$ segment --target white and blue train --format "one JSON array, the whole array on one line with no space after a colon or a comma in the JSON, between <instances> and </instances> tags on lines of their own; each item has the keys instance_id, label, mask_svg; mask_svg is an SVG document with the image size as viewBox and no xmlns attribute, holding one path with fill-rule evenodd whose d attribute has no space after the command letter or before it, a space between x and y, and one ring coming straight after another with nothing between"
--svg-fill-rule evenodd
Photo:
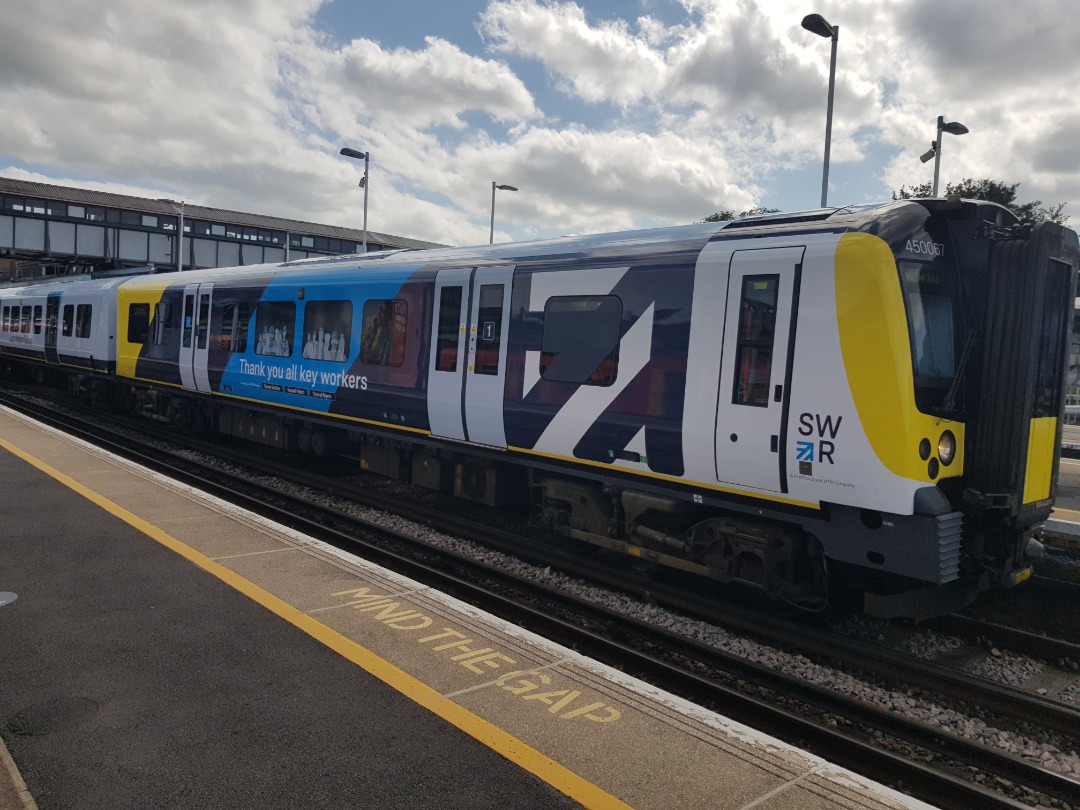
<instances>
[{"instance_id":1,"label":"white and blue train","mask_svg":"<svg viewBox=\"0 0 1080 810\"><path fill-rule=\"evenodd\" d=\"M865 592L865 609L878 615L929 616L969 602L982 590L1016 584L1031 572L1025 555L1051 509L1059 454L1064 378L1079 251L1076 232L1050 224L1023 226L1006 209L984 202L935 199L764 216L739 221L492 246L392 252L268 265L1 289L0 347L6 370L62 371L84 389L136 411L193 429L243 436L295 452L329 453L352 446L369 470L485 503L525 502L559 535L720 580L740 582L806 608L823 606L840 580Z\"/></svg>"}]
</instances>

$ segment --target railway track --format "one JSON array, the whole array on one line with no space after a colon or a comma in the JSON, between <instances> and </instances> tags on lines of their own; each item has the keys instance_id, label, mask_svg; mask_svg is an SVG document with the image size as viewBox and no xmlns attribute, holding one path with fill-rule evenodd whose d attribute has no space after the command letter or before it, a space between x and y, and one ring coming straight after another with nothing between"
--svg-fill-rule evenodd
<instances>
[{"instance_id":1,"label":"railway track","mask_svg":"<svg viewBox=\"0 0 1080 810\"><path fill-rule=\"evenodd\" d=\"M468 558L433 548L412 536L316 506L310 492L297 496L252 484L250 472L236 478L159 450L135 452L136 460L186 478L189 482L461 598L741 721L808 748L825 757L939 805L961 807L1010 807L1049 798L1058 803L1075 801L1080 783L1033 763L935 727L754 662L701 640L662 628ZM553 566L629 592L789 650L883 680L976 705L981 712L1071 734L1080 725L1076 710L1051 699L998 685L858 639L697 596L676 585L627 576L625 568L559 552L510 532L478 524L437 507L410 508L409 520L476 539L539 566ZM262 471L336 498L341 496L400 514L404 503L399 492L369 487L358 491L354 482L340 483L290 465L268 470L262 458ZM125 435L109 450L132 456L131 440ZM994 788L1007 788L1008 796L975 783L979 777ZM229 459L234 465L245 463L242 454Z\"/></svg>"}]
</instances>

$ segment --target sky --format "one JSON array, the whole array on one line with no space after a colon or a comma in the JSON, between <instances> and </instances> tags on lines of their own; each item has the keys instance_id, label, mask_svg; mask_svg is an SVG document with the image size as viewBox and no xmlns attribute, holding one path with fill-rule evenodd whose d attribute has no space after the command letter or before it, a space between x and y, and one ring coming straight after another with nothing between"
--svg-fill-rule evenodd
<instances>
[{"instance_id":1,"label":"sky","mask_svg":"<svg viewBox=\"0 0 1080 810\"><path fill-rule=\"evenodd\" d=\"M831 41L801 28L803 16L817 12L839 29L828 197L830 206L889 200L894 190L932 180L934 162L919 162L935 137L937 116L968 126L968 135L943 135L940 186L969 177L1019 183L1018 202L1066 203L1071 225L1080 225L1080 94L1080 20L1074 0L812 0L184 0L0 0L5 25L0 26L0 176L137 195L334 225L363 226L362 162L340 156L341 146L370 152L369 230L456 246L488 242L494 182L519 188L495 192L496 242L691 223L717 211L769 207L791 212L820 206Z\"/></svg>"}]
</instances>

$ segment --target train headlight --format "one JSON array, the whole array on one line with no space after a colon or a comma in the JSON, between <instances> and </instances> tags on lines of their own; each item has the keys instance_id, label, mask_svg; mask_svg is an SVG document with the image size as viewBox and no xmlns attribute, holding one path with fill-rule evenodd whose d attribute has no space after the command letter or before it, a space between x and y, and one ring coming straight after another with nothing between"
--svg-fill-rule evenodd
<instances>
[{"instance_id":1,"label":"train headlight","mask_svg":"<svg viewBox=\"0 0 1080 810\"><path fill-rule=\"evenodd\" d=\"M951 431L946 430L939 439L938 446L938 456L942 464L946 466L950 465L955 458L956 446L955 437Z\"/></svg>"}]
</instances>

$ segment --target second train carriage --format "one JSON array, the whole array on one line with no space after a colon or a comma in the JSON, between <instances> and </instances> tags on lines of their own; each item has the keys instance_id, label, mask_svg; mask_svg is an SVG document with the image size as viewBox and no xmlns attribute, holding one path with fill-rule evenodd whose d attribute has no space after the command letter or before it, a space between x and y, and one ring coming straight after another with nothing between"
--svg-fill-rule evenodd
<instances>
[{"instance_id":1,"label":"second train carriage","mask_svg":"<svg viewBox=\"0 0 1080 810\"><path fill-rule=\"evenodd\" d=\"M112 374L114 370L117 311L116 288L123 280L107 281L79 280L30 285L0 290L0 354L7 358L37 361L41 371L49 366L98 374Z\"/></svg>"},{"instance_id":2,"label":"second train carriage","mask_svg":"<svg viewBox=\"0 0 1080 810\"><path fill-rule=\"evenodd\" d=\"M868 609L879 614L930 615L964 602L981 588L1012 583L1025 575L1024 547L1049 513L1056 475L1065 353L1078 253L1076 234L1053 225L1022 229L1006 210L992 204L932 200L764 217L736 222L476 248L445 249L140 277L116 286L116 374L137 384L140 407L156 416L289 447L326 451L345 435L355 438L369 468L486 503L531 492L537 514L563 535L726 581L740 581L808 607L825 603L830 572L844 567L869 592Z\"/></svg>"}]
</instances>

